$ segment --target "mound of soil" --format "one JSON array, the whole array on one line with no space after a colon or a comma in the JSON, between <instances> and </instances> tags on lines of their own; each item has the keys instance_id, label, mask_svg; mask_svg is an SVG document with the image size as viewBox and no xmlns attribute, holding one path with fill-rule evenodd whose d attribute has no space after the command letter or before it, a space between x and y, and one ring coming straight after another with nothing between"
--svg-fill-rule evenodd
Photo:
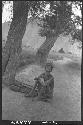
<instances>
[{"instance_id":1,"label":"mound of soil","mask_svg":"<svg viewBox=\"0 0 83 125\"><path fill-rule=\"evenodd\" d=\"M22 71L16 74L16 77L15 78L17 81L33 86L35 82L34 80L35 77L38 77L40 74L44 72L44 68L42 68L41 66L38 66L38 65L30 65L26 67L26 69L23 69ZM27 70L28 69L28 70Z\"/></svg>"}]
</instances>

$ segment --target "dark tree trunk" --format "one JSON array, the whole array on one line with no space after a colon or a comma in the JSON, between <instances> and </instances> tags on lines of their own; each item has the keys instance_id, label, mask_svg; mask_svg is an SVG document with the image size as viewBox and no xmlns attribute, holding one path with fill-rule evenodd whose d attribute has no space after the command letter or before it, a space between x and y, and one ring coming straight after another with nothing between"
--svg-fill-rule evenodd
<instances>
[{"instance_id":1,"label":"dark tree trunk","mask_svg":"<svg viewBox=\"0 0 83 125\"><path fill-rule=\"evenodd\" d=\"M47 61L47 58L49 53L51 49L54 45L54 44L59 36L61 34L62 30L60 26L59 21L57 21L56 24L56 30L50 30L50 32L46 35L46 39L44 43L41 45L36 54L36 55L38 62L38 63L43 64Z\"/></svg>"},{"instance_id":2,"label":"dark tree trunk","mask_svg":"<svg viewBox=\"0 0 83 125\"><path fill-rule=\"evenodd\" d=\"M10 26L10 28L8 34L7 41L5 47L3 48L2 55L2 73L3 77L2 82L7 85L14 84L15 80L15 78L16 70L19 64L20 60L20 55L21 49L22 39L24 35L26 28L27 21L28 11L28 6L26 5L26 1L12 1L15 3L13 4L14 8L13 13L14 13L12 22ZM22 8L19 7L22 7L23 5L24 10L22 10L22 14L21 11Z\"/></svg>"},{"instance_id":3,"label":"dark tree trunk","mask_svg":"<svg viewBox=\"0 0 83 125\"><path fill-rule=\"evenodd\" d=\"M45 63L47 60L48 55L51 49L54 45L55 41L56 43L57 37L56 35L56 37L52 36L51 38L51 36L47 36L45 42L41 45L36 54L37 59L39 64L41 64L41 65Z\"/></svg>"}]
</instances>

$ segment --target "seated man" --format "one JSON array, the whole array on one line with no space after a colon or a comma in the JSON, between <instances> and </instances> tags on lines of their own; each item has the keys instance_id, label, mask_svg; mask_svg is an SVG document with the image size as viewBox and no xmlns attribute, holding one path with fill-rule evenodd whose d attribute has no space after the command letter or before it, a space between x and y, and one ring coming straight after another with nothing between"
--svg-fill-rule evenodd
<instances>
[{"instance_id":1,"label":"seated man","mask_svg":"<svg viewBox=\"0 0 83 125\"><path fill-rule=\"evenodd\" d=\"M54 81L54 77L49 73L52 72L53 67L52 63L47 63L45 67L45 73L41 74L39 77L34 79L35 81L36 79L35 85L29 94L27 93L26 92L25 97L33 97L37 96L37 98L41 100L42 99L46 99L54 97L53 96Z\"/></svg>"}]
</instances>

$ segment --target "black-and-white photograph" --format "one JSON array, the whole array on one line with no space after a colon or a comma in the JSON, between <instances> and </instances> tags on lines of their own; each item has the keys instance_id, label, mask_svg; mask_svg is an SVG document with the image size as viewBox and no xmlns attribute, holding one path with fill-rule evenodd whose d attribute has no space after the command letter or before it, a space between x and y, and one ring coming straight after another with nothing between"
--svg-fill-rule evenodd
<instances>
[{"instance_id":1,"label":"black-and-white photograph","mask_svg":"<svg viewBox=\"0 0 83 125\"><path fill-rule=\"evenodd\" d=\"M81 121L81 74L82 52L82 1L2 1L2 120L19 121Z\"/></svg>"}]
</instances>

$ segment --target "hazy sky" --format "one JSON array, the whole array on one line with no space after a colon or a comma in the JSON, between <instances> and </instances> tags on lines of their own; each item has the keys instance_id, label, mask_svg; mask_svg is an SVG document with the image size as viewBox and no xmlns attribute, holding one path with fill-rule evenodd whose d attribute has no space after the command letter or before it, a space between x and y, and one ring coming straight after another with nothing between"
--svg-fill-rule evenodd
<instances>
[{"instance_id":1,"label":"hazy sky","mask_svg":"<svg viewBox=\"0 0 83 125\"><path fill-rule=\"evenodd\" d=\"M12 0L10 4L5 3L7 4L4 5L4 7L2 15L2 23L9 21L10 21L10 18L14 16L13 15L11 11L12 10L11 6L13 6L13 4Z\"/></svg>"},{"instance_id":2,"label":"hazy sky","mask_svg":"<svg viewBox=\"0 0 83 125\"><path fill-rule=\"evenodd\" d=\"M12 11L11 6L13 6L13 3L12 0L10 4L5 4L4 7L2 15L2 23L9 21L12 21L9 19L12 19L10 18L14 16L13 15L11 11L11 9ZM74 5L72 9L73 11L76 15L82 16L81 13L80 8L76 9ZM48 10L49 9L49 5L47 5L46 9Z\"/></svg>"}]
</instances>

